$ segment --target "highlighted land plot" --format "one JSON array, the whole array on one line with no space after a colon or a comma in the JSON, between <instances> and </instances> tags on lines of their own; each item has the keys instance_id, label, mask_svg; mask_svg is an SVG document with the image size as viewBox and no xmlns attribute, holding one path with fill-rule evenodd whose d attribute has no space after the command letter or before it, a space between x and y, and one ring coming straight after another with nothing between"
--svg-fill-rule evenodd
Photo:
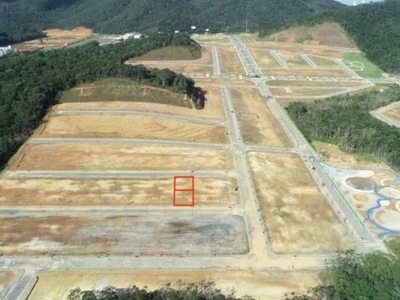
<instances>
[{"instance_id":1,"label":"highlighted land plot","mask_svg":"<svg viewBox=\"0 0 400 300\"><path fill-rule=\"evenodd\" d=\"M338 219L301 159L298 155L289 154L255 153L251 152L248 155L253 175L256 184L258 198L260 202L271 249L277 253L315 253L333 253L337 250L351 249L355 247L345 228Z\"/></svg>"},{"instance_id":2,"label":"highlighted land plot","mask_svg":"<svg viewBox=\"0 0 400 300\"><path fill-rule=\"evenodd\" d=\"M184 207L190 206L194 206L195 204L195 181L194 176L184 176L180 175L182 176L174 176L173 191L173 206Z\"/></svg>"},{"instance_id":3,"label":"highlighted land plot","mask_svg":"<svg viewBox=\"0 0 400 300\"><path fill-rule=\"evenodd\" d=\"M222 150L203 148L177 147L164 146L162 143L158 146L144 146L117 144L107 144L85 143L82 141L76 144L48 144L44 145L36 144L28 144L24 150L24 154L21 155L11 167L11 170L73 170L91 171L101 170L103 171L122 170L128 171L137 170L231 170L233 167L231 155L228 150Z\"/></svg>"},{"instance_id":4,"label":"highlighted land plot","mask_svg":"<svg viewBox=\"0 0 400 300\"><path fill-rule=\"evenodd\" d=\"M49 117L48 121L44 123L36 136L43 138L111 138L134 139L154 139L184 141L218 143L224 143L228 140L226 130L224 126L217 126L206 124L202 124L202 120L193 120L195 122L175 120L167 116L163 117L157 117L133 115L113 115L112 111L108 116L106 111L97 115L86 115L82 114L72 115L53 115Z\"/></svg>"},{"instance_id":5,"label":"highlighted land plot","mask_svg":"<svg viewBox=\"0 0 400 300\"><path fill-rule=\"evenodd\" d=\"M26 255L33 254L92 255L106 254L115 255L177 255L181 256L192 255L233 255L246 254L249 249L244 219L240 216L220 213L216 214L187 214L171 211L166 214L165 211L158 213L132 215L128 217L118 216L80 217L64 217L60 216L46 217L27 217L1 218L0 236L8 238L2 245L2 254L22 254Z\"/></svg>"},{"instance_id":6,"label":"highlighted land plot","mask_svg":"<svg viewBox=\"0 0 400 300\"><path fill-rule=\"evenodd\" d=\"M173 178L162 178L140 179L133 178L127 179L87 179L83 180L71 179L10 179L2 178L0 181L0 205L9 206L22 206L39 207L41 206L57 208L82 206L112 206L116 207L121 206L125 207L144 206L171 206L172 188ZM238 205L240 200L239 195L235 190L237 183L236 179L232 178L206 178L196 177L196 206L221 206L225 207Z\"/></svg>"},{"instance_id":7,"label":"highlighted land plot","mask_svg":"<svg viewBox=\"0 0 400 300\"><path fill-rule=\"evenodd\" d=\"M345 53L343 56L343 61L348 67L354 71L359 75L363 77L370 78L378 78L382 77L383 71L378 67L372 63L367 59L363 53L356 52L354 53Z\"/></svg>"}]
</instances>

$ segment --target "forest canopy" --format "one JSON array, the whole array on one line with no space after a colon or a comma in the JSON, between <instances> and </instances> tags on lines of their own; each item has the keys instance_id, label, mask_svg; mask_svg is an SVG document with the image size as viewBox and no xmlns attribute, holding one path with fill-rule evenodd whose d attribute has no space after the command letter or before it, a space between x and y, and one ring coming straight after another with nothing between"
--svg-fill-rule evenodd
<instances>
[{"instance_id":1,"label":"forest canopy","mask_svg":"<svg viewBox=\"0 0 400 300\"><path fill-rule=\"evenodd\" d=\"M352 153L358 153L373 154L377 157L385 161L390 165L396 168L400 168L400 132L398 128L389 125L373 117L370 113L370 111L400 100L400 86L394 85L384 91L376 90L360 94L352 95L347 94L322 100L318 100L311 103L291 103L287 108L288 113L298 127L309 141L316 140L337 144L342 150Z\"/></svg>"},{"instance_id":2,"label":"forest canopy","mask_svg":"<svg viewBox=\"0 0 400 300\"><path fill-rule=\"evenodd\" d=\"M260 28L275 26L282 26L289 22L293 22L322 11L344 6L332 0L247 0L243 1L231 0L184 0L155 0L151 1L143 0L80 0L17 0L13 1L5 0L0 0L0 45L28 39L41 34L42 30L50 28L60 28L67 29L82 26L92 29L96 32L120 34L131 31L158 32L188 31L192 25L197 26L197 32L203 32L206 28L213 32L245 32L247 20L248 30L256 31Z\"/></svg>"}]
</instances>

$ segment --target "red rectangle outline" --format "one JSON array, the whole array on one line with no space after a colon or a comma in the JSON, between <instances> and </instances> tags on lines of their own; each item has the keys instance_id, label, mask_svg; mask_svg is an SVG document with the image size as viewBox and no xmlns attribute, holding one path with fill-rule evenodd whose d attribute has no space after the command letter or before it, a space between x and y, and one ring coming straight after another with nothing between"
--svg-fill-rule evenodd
<instances>
[{"instance_id":1,"label":"red rectangle outline","mask_svg":"<svg viewBox=\"0 0 400 300\"><path fill-rule=\"evenodd\" d=\"M192 207L195 205L194 198L194 193L195 187L194 180L194 176L188 176L183 175L181 176L174 176L173 193L173 206L180 207ZM187 204L180 204L176 202L176 193L178 192L182 192L191 193L191 203ZM177 189L176 187L176 183L177 179L191 179L191 183L192 187L191 189Z\"/></svg>"}]
</instances>

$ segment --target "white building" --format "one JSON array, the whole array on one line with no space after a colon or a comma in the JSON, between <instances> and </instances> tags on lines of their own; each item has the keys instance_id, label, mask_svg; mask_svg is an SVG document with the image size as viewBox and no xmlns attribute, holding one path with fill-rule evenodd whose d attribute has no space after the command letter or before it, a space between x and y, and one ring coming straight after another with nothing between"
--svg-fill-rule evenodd
<instances>
[{"instance_id":1,"label":"white building","mask_svg":"<svg viewBox=\"0 0 400 300\"><path fill-rule=\"evenodd\" d=\"M124 40L124 41L132 39L139 39L143 37L143 35L139 33L127 33L119 37L120 40Z\"/></svg>"},{"instance_id":2,"label":"white building","mask_svg":"<svg viewBox=\"0 0 400 300\"><path fill-rule=\"evenodd\" d=\"M0 56L6 55L7 54L14 53L17 51L11 46L7 46L9 47L0 47Z\"/></svg>"}]
</instances>

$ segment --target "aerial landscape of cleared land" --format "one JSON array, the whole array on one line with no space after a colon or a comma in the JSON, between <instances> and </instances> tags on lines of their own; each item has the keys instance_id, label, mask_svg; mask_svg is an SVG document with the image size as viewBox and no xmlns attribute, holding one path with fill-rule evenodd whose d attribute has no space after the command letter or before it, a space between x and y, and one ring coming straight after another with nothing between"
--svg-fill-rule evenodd
<instances>
[{"instance_id":1,"label":"aerial landscape of cleared land","mask_svg":"<svg viewBox=\"0 0 400 300\"><path fill-rule=\"evenodd\" d=\"M396 222L400 209L396 200L400 195L394 173L385 169L370 171L379 165L369 162L363 164L326 143L310 145L288 117L283 107L294 101L309 102L332 95L359 92L374 85L348 62L349 53L360 53L336 25L328 24L306 28L314 43L303 42L304 29L286 30L262 39L253 34L229 35L194 35L202 47L202 58L194 59L182 48L159 49L129 60L125 64L171 69L191 77L204 91L206 99L204 109L196 109L192 100L180 94L116 78L77 86L63 94L59 103L50 109L44 120L11 160L0 177L0 207L3 211L0 224L0 267L14 269L0 272L0 294L22 288L29 300L64 299L73 288L85 290L110 286L121 288L132 286L155 288L179 281L191 283L210 279L224 292L235 290L238 296L250 295L256 299L282 299L291 293L303 293L320 281L320 272L327 257L338 251L353 250L364 252L382 249L383 242L376 236L382 227L392 231L400 230ZM31 46L76 43L80 38L69 39L67 33L53 30L47 39L23 44ZM194 176L194 186L180 182L188 191L177 191L178 202L187 203L193 194L194 206L174 207L174 176ZM398 126L399 108L381 112ZM388 202L375 208L379 195L385 195ZM25 284L6 290L12 279ZM370 182L388 185L376 192ZM86 39L94 33L80 29ZM25 273L17 275L16 270L28 266Z\"/></svg>"}]
</instances>

